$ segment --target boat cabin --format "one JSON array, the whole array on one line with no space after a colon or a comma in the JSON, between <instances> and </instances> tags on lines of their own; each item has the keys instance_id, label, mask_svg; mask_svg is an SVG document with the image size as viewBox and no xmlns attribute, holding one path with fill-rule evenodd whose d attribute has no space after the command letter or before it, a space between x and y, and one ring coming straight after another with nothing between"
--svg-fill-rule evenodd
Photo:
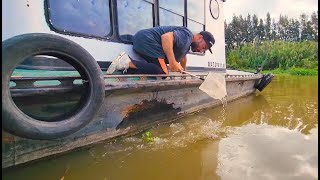
<instances>
[{"instance_id":1,"label":"boat cabin","mask_svg":"<svg viewBox=\"0 0 320 180\"><path fill-rule=\"evenodd\" d=\"M190 52L187 56L188 61L187 66L188 70L195 71L226 71L225 43L224 28L223 4L225 0L42 0L4 0L2 8L3 18L2 41L18 35L32 33L45 33L57 35L68 39L80 45L91 54L98 63L102 70L106 70L112 60L116 58L121 52L125 52L135 59L141 58L132 51L131 38L138 30L159 26L184 26L189 28L192 32L197 33L204 30L211 32L215 38L216 42L212 48L213 54L209 53L196 53ZM25 61L17 68L35 69L73 70L71 67L61 61L57 61L53 58L49 64L46 57L37 56Z\"/></svg>"}]
</instances>

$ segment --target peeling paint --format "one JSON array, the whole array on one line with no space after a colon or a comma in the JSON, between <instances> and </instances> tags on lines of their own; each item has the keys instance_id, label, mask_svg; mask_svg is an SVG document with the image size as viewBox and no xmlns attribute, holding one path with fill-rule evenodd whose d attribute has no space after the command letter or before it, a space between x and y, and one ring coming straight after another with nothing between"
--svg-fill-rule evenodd
<instances>
[{"instance_id":1,"label":"peeling paint","mask_svg":"<svg viewBox=\"0 0 320 180\"><path fill-rule=\"evenodd\" d=\"M126 107L124 111L121 113L123 113L126 115L123 117L128 118L129 114L135 113L140 111L144 109L146 109L146 107L145 107L147 103L146 103L147 101L145 100L141 102L143 103L141 104L136 104L132 106Z\"/></svg>"},{"instance_id":2,"label":"peeling paint","mask_svg":"<svg viewBox=\"0 0 320 180\"><path fill-rule=\"evenodd\" d=\"M125 112L124 118L119 125L118 125L116 129L122 128L126 128L130 126L145 124L159 120L159 116L164 119L169 119L171 115L175 115L182 110L180 109L182 108L174 108L174 103L169 104L165 99L160 99L162 100L158 101L155 99L150 100L152 101L144 100L139 104L134 104L136 105L126 107L123 111L124 114Z\"/></svg>"},{"instance_id":3,"label":"peeling paint","mask_svg":"<svg viewBox=\"0 0 320 180\"><path fill-rule=\"evenodd\" d=\"M14 142L14 138L12 137L2 137L2 141L3 143L7 143Z\"/></svg>"}]
</instances>

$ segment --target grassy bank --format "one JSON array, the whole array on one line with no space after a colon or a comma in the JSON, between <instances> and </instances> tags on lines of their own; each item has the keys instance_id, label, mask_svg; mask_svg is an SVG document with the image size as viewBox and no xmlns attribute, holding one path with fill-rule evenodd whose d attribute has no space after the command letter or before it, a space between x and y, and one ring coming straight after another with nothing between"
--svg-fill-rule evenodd
<instances>
[{"instance_id":1,"label":"grassy bank","mask_svg":"<svg viewBox=\"0 0 320 180\"><path fill-rule=\"evenodd\" d=\"M283 74L294 75L311 76L317 76L318 74L318 70L314 69L310 69L296 68L293 68L285 70L281 69L277 69L271 70L272 73L275 74ZM268 71L264 70L261 72L266 73L271 71Z\"/></svg>"},{"instance_id":2,"label":"grassy bank","mask_svg":"<svg viewBox=\"0 0 320 180\"><path fill-rule=\"evenodd\" d=\"M306 75L318 75L318 42L310 41L296 42L274 41L266 41L262 42L259 42L247 44L241 47L230 50L227 50L227 69L235 69L248 70L255 71L255 66L261 66L266 70L262 72L270 72L270 71L274 74Z\"/></svg>"},{"instance_id":3,"label":"grassy bank","mask_svg":"<svg viewBox=\"0 0 320 180\"><path fill-rule=\"evenodd\" d=\"M262 73L265 74L269 73L270 71L273 74L278 75L276 74L286 75L290 75L307 76L317 76L318 74L318 70L314 69L310 69L296 68L292 68L284 70L277 68L279 69L267 70L262 70ZM241 70L250 72L254 72L257 70L253 69L248 69L240 68L237 70Z\"/></svg>"}]
</instances>

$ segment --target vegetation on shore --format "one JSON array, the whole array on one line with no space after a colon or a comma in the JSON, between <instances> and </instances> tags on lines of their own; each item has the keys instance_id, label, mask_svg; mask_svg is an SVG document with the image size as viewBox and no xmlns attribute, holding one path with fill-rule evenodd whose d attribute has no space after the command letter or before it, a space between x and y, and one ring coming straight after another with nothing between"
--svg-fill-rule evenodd
<instances>
[{"instance_id":1,"label":"vegetation on shore","mask_svg":"<svg viewBox=\"0 0 320 180\"><path fill-rule=\"evenodd\" d=\"M225 23L226 41L227 69L253 70L254 72L257 66L261 66L264 71L262 72L270 71L276 74L309 75L318 75L318 11L311 13L310 19L306 14L301 14L299 19L288 18L287 16L280 15L279 20L272 19L268 12L265 20L259 18L255 15L251 16L249 13L247 17L238 16L234 16L231 22Z\"/></svg>"},{"instance_id":2,"label":"vegetation on shore","mask_svg":"<svg viewBox=\"0 0 320 180\"><path fill-rule=\"evenodd\" d=\"M317 76L318 74L318 70L312 69L295 68L291 68L286 70L280 69L276 69L269 71L262 71L262 73L266 73L271 72L274 74L292 75L309 76Z\"/></svg>"},{"instance_id":3,"label":"vegetation on shore","mask_svg":"<svg viewBox=\"0 0 320 180\"><path fill-rule=\"evenodd\" d=\"M227 53L227 67L230 69L237 69L246 70L250 69L254 71L257 66L261 66L264 71L271 71L275 74L281 74L304 75L318 75L318 42L312 41L295 42L277 41L269 42L271 41L265 41L263 42L259 42L247 44L241 47L235 48Z\"/></svg>"},{"instance_id":4,"label":"vegetation on shore","mask_svg":"<svg viewBox=\"0 0 320 180\"><path fill-rule=\"evenodd\" d=\"M266 74L271 72L272 74L279 75L290 75L307 76L317 76L318 74L318 70L314 69L310 69L296 68L292 68L284 70L282 69L264 70L261 71L261 73ZM257 70L253 69L246 69L240 68L237 70L241 70L249 72L254 72Z\"/></svg>"}]
</instances>

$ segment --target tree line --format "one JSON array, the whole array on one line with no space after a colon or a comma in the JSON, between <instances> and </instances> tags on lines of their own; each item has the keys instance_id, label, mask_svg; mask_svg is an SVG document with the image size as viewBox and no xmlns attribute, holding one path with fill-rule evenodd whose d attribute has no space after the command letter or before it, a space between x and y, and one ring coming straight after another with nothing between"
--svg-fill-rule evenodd
<instances>
[{"instance_id":1,"label":"tree line","mask_svg":"<svg viewBox=\"0 0 320 180\"><path fill-rule=\"evenodd\" d=\"M277 21L273 18L271 19L269 11L267 14L265 19L259 18L256 14L252 15L248 14L246 18L241 15L237 16L234 15L230 23L224 22L225 28L225 40L227 51L235 48L240 47L247 43L252 43L256 41L275 41L279 40L284 41L292 41L296 42L308 40L314 41L318 41L318 11L312 13L310 17L304 13L300 15L299 19L290 18L285 15L281 15Z\"/></svg>"}]
</instances>

